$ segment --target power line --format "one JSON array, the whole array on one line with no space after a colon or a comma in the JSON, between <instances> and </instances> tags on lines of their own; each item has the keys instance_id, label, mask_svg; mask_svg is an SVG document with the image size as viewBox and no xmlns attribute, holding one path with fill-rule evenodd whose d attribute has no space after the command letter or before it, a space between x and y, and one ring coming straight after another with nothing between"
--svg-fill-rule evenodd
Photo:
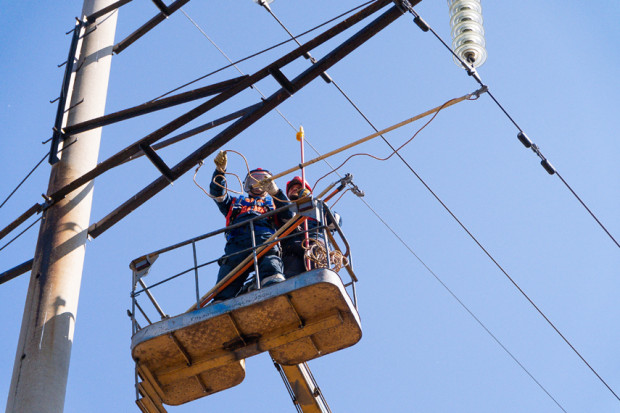
<instances>
[{"instance_id":1,"label":"power line","mask_svg":"<svg viewBox=\"0 0 620 413\"><path fill-rule=\"evenodd\" d=\"M376 213L362 198L363 203L384 223L411 252L465 309L517 363L541 388L564 412L565 410L529 372L485 326L464 304L438 277L409 247ZM452 212L431 189L413 169L387 139L381 134L381 138L411 171L460 225L474 240L507 276L512 281L510 277L467 229L456 217ZM338 90L372 128L378 133L378 129L362 111L343 90L330 76L325 74ZM260 3L286 32L294 39L297 44L301 46L301 44L284 24L274 13L266 2ZM513 284L526 296L526 298L538 309L525 293L524 293L513 280ZM310 56L310 60L314 63L314 59ZM486 90L486 86L480 85ZM542 316L547 319L541 311Z\"/></svg>"},{"instance_id":2,"label":"power line","mask_svg":"<svg viewBox=\"0 0 620 413\"><path fill-rule=\"evenodd\" d=\"M154 100L160 99L170 94L219 72L267 52L294 40L292 39L288 39L272 46L233 62L233 61L229 59L230 64L222 67L200 77L188 82L169 91L153 99ZM326 25L375 1L376 0L372 0L353 8L322 23L298 35L297 37L301 37L314 31ZM181 10L192 23L208 38L202 29L181 9Z\"/></svg>"},{"instance_id":3,"label":"power line","mask_svg":"<svg viewBox=\"0 0 620 413\"><path fill-rule=\"evenodd\" d=\"M22 180L0 205L1 209L6 203L15 193L21 186L30 176L43 162L49 155L49 150L44 156L31 170Z\"/></svg>"},{"instance_id":4,"label":"power line","mask_svg":"<svg viewBox=\"0 0 620 413\"><path fill-rule=\"evenodd\" d=\"M491 337L517 364L555 403L562 411L567 412L563 407L531 373L486 326L459 298L442 280L414 251L378 213L362 198L360 199L373 213L383 224L403 245L425 268L441 285L461 306Z\"/></svg>"},{"instance_id":5,"label":"power line","mask_svg":"<svg viewBox=\"0 0 620 413\"><path fill-rule=\"evenodd\" d=\"M32 227L42 219L42 217L40 217L36 220L21 232L3 246L0 248L0 252L1 251L17 239L21 236Z\"/></svg>"},{"instance_id":6,"label":"power line","mask_svg":"<svg viewBox=\"0 0 620 413\"><path fill-rule=\"evenodd\" d=\"M542 153L537 145L532 142L525 134L523 130L514 119L495 97L490 90L486 90L488 94L494 102L510 121L519 131L518 138L526 148L531 148L536 155L541 159L541 164L546 171L551 175L556 174L564 185L581 204L615 244L620 249L620 244L612 235L601 221L597 217L566 181L548 161ZM409 5L408 10L414 17L414 21L422 31L430 31L451 54L458 60L469 76L473 77L482 87L486 87L474 67L464 62L428 24L417 14L413 8ZM614 395L620 402L620 399L606 383L605 384Z\"/></svg>"},{"instance_id":7,"label":"power line","mask_svg":"<svg viewBox=\"0 0 620 413\"><path fill-rule=\"evenodd\" d=\"M586 364L600 379L600 377L577 351L572 344L568 341L525 293L514 281L471 233L456 217L452 212L431 189L413 169L384 136L380 135L388 145L411 171L422 183L468 234L497 266L509 279L543 317ZM183 12L190 21L225 58L242 74L244 74L221 49L213 41L187 13ZM341 88L335 85L338 89L368 123L378 132L378 130L364 114L342 90ZM299 45L299 43L283 24L273 13L267 5L263 3L266 8L278 22L293 38ZM293 129L296 129L286 117L278 110L278 112ZM259 94L263 95L259 90L255 88Z\"/></svg>"},{"instance_id":8,"label":"power line","mask_svg":"<svg viewBox=\"0 0 620 413\"><path fill-rule=\"evenodd\" d=\"M564 408L529 371L487 327L442 280L415 252L402 238L376 211L367 201L360 197L359 198L366 206L382 223L427 270L470 315L493 339L526 373L558 406L562 411L567 412ZM341 176L335 168L325 159L323 159L332 170L339 176ZM322 156L318 150L306 140L310 147L320 156ZM398 151L393 148L393 152L401 157ZM422 181L429 191L431 189ZM414 172L420 181L422 179ZM391 146L388 141L387 144Z\"/></svg>"},{"instance_id":9,"label":"power line","mask_svg":"<svg viewBox=\"0 0 620 413\"><path fill-rule=\"evenodd\" d=\"M442 202L444 207L495 264L547 322L574 352L607 388L619 402L620 398L609 385L566 338L558 329L536 305L499 264L466 228L452 213ZM412 7L407 8L414 17L414 22L424 31L430 31L451 53L461 64L468 74L474 78L481 86L485 86L474 68L467 64L458 56L454 52L428 24L414 11ZM493 95L488 89L487 92L492 99L519 131L518 139L528 148L531 147L534 152L542 159L541 164L549 174L557 173L542 154L537 146L530 141L516 122ZM610 237L616 245L620 248L620 244L615 240L603 225L579 197L575 192L558 173L560 179L572 193L582 204L590 214Z\"/></svg>"}]
</instances>

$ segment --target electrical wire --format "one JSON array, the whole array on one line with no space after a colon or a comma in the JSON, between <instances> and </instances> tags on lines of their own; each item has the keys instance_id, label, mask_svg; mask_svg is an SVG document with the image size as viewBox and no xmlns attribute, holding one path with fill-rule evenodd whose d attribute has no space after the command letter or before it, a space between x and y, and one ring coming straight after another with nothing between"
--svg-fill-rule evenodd
<instances>
[{"instance_id":1,"label":"electrical wire","mask_svg":"<svg viewBox=\"0 0 620 413\"><path fill-rule=\"evenodd\" d=\"M451 103L458 100L458 98L452 99L446 102L437 109L429 120L413 134L414 135L397 148L392 148L392 152L386 157L382 158L366 153L357 153L349 156L337 167L333 171L329 172L321 177L317 180L314 187L323 179L343 166L352 158L358 156L367 156L380 161L385 161L389 160L392 156L396 154L403 148L407 145L423 130L435 119L439 112ZM477 96L473 98L469 98L466 100L475 100L479 98ZM381 136L385 139L381 134Z\"/></svg>"},{"instance_id":2,"label":"electrical wire","mask_svg":"<svg viewBox=\"0 0 620 413\"><path fill-rule=\"evenodd\" d=\"M48 151L46 155L43 156L43 157L31 170L22 180L0 205L1 209L6 203L15 193L21 186L31 175L43 162L48 157L50 152Z\"/></svg>"},{"instance_id":3,"label":"electrical wire","mask_svg":"<svg viewBox=\"0 0 620 413\"><path fill-rule=\"evenodd\" d=\"M433 34L442 44L461 64L468 74L474 78L479 85L485 86L476 70L470 65L464 62L432 28L417 14L412 7L408 7L409 12L414 16L414 21L421 27L419 23L421 21L425 28ZM620 249L620 244L601 221L597 217L560 174L555 168L551 167L551 172L547 170L552 175L554 172L565 186L586 210L614 243ZM488 95L514 126L518 129L520 133L525 133L514 119L495 97L490 90L487 90ZM536 145L531 145L534 152L541 158L543 162L547 161ZM604 383L613 394L620 402L620 397L605 383Z\"/></svg>"},{"instance_id":4,"label":"electrical wire","mask_svg":"<svg viewBox=\"0 0 620 413\"><path fill-rule=\"evenodd\" d=\"M243 195L243 185L239 176L236 174L229 172L224 172L213 177L212 183L221 188L225 191L223 195L219 196L214 196L207 192L196 180L196 176L198 172L203 165L203 161L200 161L195 171L193 178L194 183L210 198L215 200L222 199L229 192L231 192L239 195ZM223 185L216 181L216 177L223 177L225 182L227 183L225 175L231 175L236 177L239 182L242 191L236 191L229 188L228 185ZM251 179L255 181L252 185L254 185L260 182L250 172L249 164L246 157L241 153L230 149L223 152L232 152L242 157L245 163L246 170L247 172L246 179ZM270 195L271 198L283 203L290 203L293 201L286 199L280 199L274 195ZM266 178L263 182L268 183L270 178Z\"/></svg>"},{"instance_id":5,"label":"electrical wire","mask_svg":"<svg viewBox=\"0 0 620 413\"><path fill-rule=\"evenodd\" d=\"M512 283L556 332L582 361L600 381L613 395L620 402L620 398L610 386L586 360L559 330L536 305L516 283L482 246L457 218L457 221L462 227ZM429 31L457 58L466 70L468 74L474 78L481 86L485 86L476 71L471 67L460 59L454 52L428 24L424 22ZM562 182L579 201L618 247L620 248L620 244L615 239L606 228L562 177L554 170ZM518 130L522 133L524 132L520 127L488 89L487 92L491 98ZM532 145L535 153L545 161L546 159L539 150L536 145ZM410 13L414 15L416 20L421 21L421 17L411 8L409 8Z\"/></svg>"},{"instance_id":6,"label":"electrical wire","mask_svg":"<svg viewBox=\"0 0 620 413\"><path fill-rule=\"evenodd\" d=\"M0 252L1 251L17 239L21 236L32 227L42 219L42 217L40 217L32 223L26 228L12 239L3 246L0 248Z\"/></svg>"},{"instance_id":7,"label":"electrical wire","mask_svg":"<svg viewBox=\"0 0 620 413\"><path fill-rule=\"evenodd\" d=\"M401 243L440 284L459 304L491 337L517 364L547 395L562 411L567 412L564 408L532 374L510 351L486 326L467 306L421 258L416 253L388 223L369 205L365 199L361 198L360 199L384 225Z\"/></svg>"},{"instance_id":8,"label":"electrical wire","mask_svg":"<svg viewBox=\"0 0 620 413\"><path fill-rule=\"evenodd\" d=\"M255 57L279 47L292 41L292 39L288 39L272 46L247 56L234 62L230 61L230 64L222 67L184 84L177 87L153 99L149 102L155 101L190 85L206 78L212 75L229 68L235 65ZM334 17L298 35L297 37L302 37L353 12L375 1L376 0L371 0L353 8ZM203 32L187 14L182 8L181 10L196 27L202 32Z\"/></svg>"},{"instance_id":9,"label":"electrical wire","mask_svg":"<svg viewBox=\"0 0 620 413\"><path fill-rule=\"evenodd\" d=\"M8 200L12 197L21 186L43 162L49 156L50 152L48 151L42 158L31 170L22 180L0 205L0 208L5 205ZM60 150L57 152L61 153L65 149L77 142L77 139L72 142L66 145ZM44 142L45 143L49 141Z\"/></svg>"},{"instance_id":10,"label":"electrical wire","mask_svg":"<svg viewBox=\"0 0 620 413\"><path fill-rule=\"evenodd\" d=\"M393 151L392 155L396 154L401 160L420 181L450 214L487 255L512 282L518 289L539 312L552 326L563 339L564 337L542 312L495 260L477 240L471 233L456 217L452 212L431 189L413 169L400 154L397 149L395 149L383 135L380 135L384 141ZM336 83L332 80L332 82L339 91L373 129L377 132L380 132L369 119L361 110ZM280 19L277 18L269 6L263 2L264 7L285 30L292 36L291 32L285 26ZM407 143L416 136L418 132L434 119L438 111ZM564 410L552 396L541 386L541 387L563 411ZM572 345L564 338L571 348L576 351ZM486 86L479 81L480 85L486 89ZM589 364L582 358L582 359L589 367ZM539 386L541 385L534 379ZM300 43L295 39L298 44ZM520 366L522 365L517 362Z\"/></svg>"},{"instance_id":11,"label":"electrical wire","mask_svg":"<svg viewBox=\"0 0 620 413\"><path fill-rule=\"evenodd\" d=\"M467 233L475 240L478 245L482 248L482 246L456 217L449 209L430 188L398 152L387 140L382 134L381 136L386 143L392 150L405 164L411 171L423 184L440 203L456 220ZM197 24L193 19L192 19L183 11L186 16L215 47L232 63L230 59L206 34ZM363 117L373 128L377 132L379 131L362 112L342 90L339 86L338 89L345 97ZM496 265L512 280L507 274L484 248L483 249ZM278 112L287 123L296 131L296 129L288 119L279 111ZM513 283L526 297L533 305L533 303L517 285L513 282ZM545 393L549 394L538 382L534 379L537 384L542 388ZM245 74L238 68L235 64L235 68L242 74ZM558 403L554 398L549 395L561 408L565 411ZM256 89L261 95L260 90ZM543 313L543 317L548 320L544 315ZM503 344L501 348L505 348ZM271 11L270 14L274 14ZM517 363L521 366L521 363ZM540 310L538 311L542 314ZM559 333L557 329L555 330ZM313 149L315 148L311 146ZM539 308L535 306L537 309ZM575 348L571 346L573 349Z\"/></svg>"},{"instance_id":12,"label":"electrical wire","mask_svg":"<svg viewBox=\"0 0 620 413\"><path fill-rule=\"evenodd\" d=\"M358 197L364 204L379 220L427 270L442 286L470 315L492 338L544 392L562 411L567 412L564 408L532 374L510 351L486 326L466 305L420 257L415 252L406 242L375 210L364 198ZM445 206L433 191L428 186L417 173L413 173L438 200L446 208ZM340 178L341 176L333 166L329 163L327 159L322 159ZM317 155L322 156L318 150L306 140L309 145ZM395 153L400 157L398 151L393 148ZM341 196L334 204L340 200ZM390 146L389 142L385 142Z\"/></svg>"}]
</instances>

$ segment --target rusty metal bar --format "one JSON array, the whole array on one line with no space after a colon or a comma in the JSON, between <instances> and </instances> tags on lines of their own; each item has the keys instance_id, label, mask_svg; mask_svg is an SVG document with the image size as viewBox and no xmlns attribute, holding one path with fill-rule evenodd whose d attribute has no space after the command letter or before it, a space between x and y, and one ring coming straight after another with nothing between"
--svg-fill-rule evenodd
<instances>
[{"instance_id":1,"label":"rusty metal bar","mask_svg":"<svg viewBox=\"0 0 620 413\"><path fill-rule=\"evenodd\" d=\"M255 104L230 114L207 123L185 132L165 140L151 146L154 150L158 150L183 140L205 131L221 125L242 116L260 104ZM142 152L138 152L121 163L125 163L138 158L145 154Z\"/></svg>"},{"instance_id":2,"label":"rusty metal bar","mask_svg":"<svg viewBox=\"0 0 620 413\"><path fill-rule=\"evenodd\" d=\"M92 170L67 185L55 193L51 194L50 197L54 203L70 192L76 189L110 169L118 165L139 151L139 143L152 144L168 134L190 122L253 84L269 75L268 67L281 67L293 61L308 51L324 43L370 15L392 1L388 0L378 0L359 12L343 21L259 71L241 81L227 90L205 102L197 107L122 150L101 163Z\"/></svg>"},{"instance_id":3,"label":"rusty metal bar","mask_svg":"<svg viewBox=\"0 0 620 413\"><path fill-rule=\"evenodd\" d=\"M170 12L166 4L161 0L152 0L152 1L161 12L168 16L170 15Z\"/></svg>"},{"instance_id":4,"label":"rusty metal bar","mask_svg":"<svg viewBox=\"0 0 620 413\"><path fill-rule=\"evenodd\" d=\"M176 179L191 169L200 161L204 159L264 116L291 96L285 90L281 89L262 102L262 104L228 127L172 168L172 173ZM394 6L339 46L301 74L291 82L300 89L343 58L403 14L402 10ZM126 216L166 187L168 183L165 178L160 177L98 222L89 227L89 234L95 238ZM380 0L360 12L365 12L379 4L383 5L390 2ZM303 54L312 41L300 47L294 52ZM349 19L359 18L358 13ZM249 78L254 80L255 74Z\"/></svg>"},{"instance_id":5,"label":"rusty metal bar","mask_svg":"<svg viewBox=\"0 0 620 413\"><path fill-rule=\"evenodd\" d=\"M175 179L170 169L160 156L155 152L151 146L145 144L141 144L140 147L143 153L168 181L172 183Z\"/></svg>"},{"instance_id":6,"label":"rusty metal bar","mask_svg":"<svg viewBox=\"0 0 620 413\"><path fill-rule=\"evenodd\" d=\"M41 204L35 204L31 207L19 217L10 224L0 231L0 239L3 238L33 215L42 211L43 205Z\"/></svg>"},{"instance_id":7,"label":"rusty metal bar","mask_svg":"<svg viewBox=\"0 0 620 413\"><path fill-rule=\"evenodd\" d=\"M120 0L98 11L93 13L85 18L87 24L91 24L92 23L98 18L112 11L117 9L126 4L132 1L133 0Z\"/></svg>"},{"instance_id":8,"label":"rusty metal bar","mask_svg":"<svg viewBox=\"0 0 620 413\"><path fill-rule=\"evenodd\" d=\"M77 20L73 33L72 39L66 63L56 114L53 130L50 152L48 162L52 165L59 161L58 152L60 141L63 137L61 130L65 112L71 77L76 59L77 48L80 36L82 34L83 24L80 20Z\"/></svg>"},{"instance_id":9,"label":"rusty metal bar","mask_svg":"<svg viewBox=\"0 0 620 413\"><path fill-rule=\"evenodd\" d=\"M167 7L168 14L161 12L120 42L114 46L113 51L115 54L119 54L126 48L160 23L165 20L168 16L176 11L190 1L188 0L178 0Z\"/></svg>"},{"instance_id":10,"label":"rusty metal bar","mask_svg":"<svg viewBox=\"0 0 620 413\"><path fill-rule=\"evenodd\" d=\"M192 360L189 354L178 339L176 337L173 332L168 334L168 336L173 342L186 361L186 363L188 367L192 365Z\"/></svg>"},{"instance_id":11,"label":"rusty metal bar","mask_svg":"<svg viewBox=\"0 0 620 413\"><path fill-rule=\"evenodd\" d=\"M238 77L172 96L158 100L148 102L100 117L63 128L64 135L69 135L100 127L156 111L202 98L208 96L220 93L228 89L235 84L247 77L246 75Z\"/></svg>"},{"instance_id":12,"label":"rusty metal bar","mask_svg":"<svg viewBox=\"0 0 620 413\"><path fill-rule=\"evenodd\" d=\"M31 270L33 263L33 259L25 262L5 272L0 274L0 285L10 280Z\"/></svg>"},{"instance_id":13,"label":"rusty metal bar","mask_svg":"<svg viewBox=\"0 0 620 413\"><path fill-rule=\"evenodd\" d=\"M306 325L305 320L302 319L299 313L292 302L291 297L288 293L286 296L286 298L288 303L294 313L296 317L299 322L298 326L300 327L298 328L302 328Z\"/></svg>"}]
</instances>

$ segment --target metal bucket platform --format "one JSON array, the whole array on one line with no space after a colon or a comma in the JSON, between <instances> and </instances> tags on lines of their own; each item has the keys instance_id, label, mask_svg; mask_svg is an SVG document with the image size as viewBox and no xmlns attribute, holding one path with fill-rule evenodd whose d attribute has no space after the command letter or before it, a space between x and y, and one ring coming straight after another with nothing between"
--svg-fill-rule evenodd
<instances>
[{"instance_id":1,"label":"metal bucket platform","mask_svg":"<svg viewBox=\"0 0 620 413\"><path fill-rule=\"evenodd\" d=\"M245 371L244 359L268 350L276 362L285 365L295 365L352 346L360 340L362 334L359 316L338 275L331 270L318 269L301 274L283 282L161 321L141 329L132 337L131 350L143 380L152 386L163 403L171 405L178 405L237 385L244 379Z\"/></svg>"}]
</instances>

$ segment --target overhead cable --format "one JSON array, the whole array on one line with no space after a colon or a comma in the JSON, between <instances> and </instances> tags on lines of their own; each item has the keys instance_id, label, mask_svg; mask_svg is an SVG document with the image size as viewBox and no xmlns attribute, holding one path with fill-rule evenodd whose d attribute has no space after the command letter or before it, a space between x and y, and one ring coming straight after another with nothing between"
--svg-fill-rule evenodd
<instances>
[{"instance_id":1,"label":"overhead cable","mask_svg":"<svg viewBox=\"0 0 620 413\"><path fill-rule=\"evenodd\" d=\"M231 63L202 76L177 87L153 99L156 100L164 97L181 89L206 78L212 75L245 61L267 52L292 41L292 39L288 39L272 46L233 62L229 60ZM297 37L301 37L314 31L324 26L369 4L374 2L376 0L371 0L353 8L310 29L298 35ZM205 32L181 9L188 19L203 33Z\"/></svg>"},{"instance_id":2,"label":"overhead cable","mask_svg":"<svg viewBox=\"0 0 620 413\"><path fill-rule=\"evenodd\" d=\"M12 239L4 245L5 246L0 247L0 251L1 251L9 245L16 240L32 227L42 219L42 217L40 217L37 219L21 232L18 234Z\"/></svg>"},{"instance_id":3,"label":"overhead cable","mask_svg":"<svg viewBox=\"0 0 620 413\"><path fill-rule=\"evenodd\" d=\"M221 54L227 58L230 61L229 57L215 44L211 38L207 35L206 34L194 20L189 17L189 15L182 10L182 11L190 21L213 45L215 47L219 50ZM278 111L284 120L291 126L293 130L297 130L296 129L288 119L279 111ZM402 162L406 162L400 155L396 149L390 145L391 149L404 161ZM435 109L425 112L425 115L432 113L440 109L436 108ZM320 157L319 155L320 160L325 160L325 155L321 155ZM235 66L240 73L243 74L243 73L239 68ZM364 116L365 119L370 123L370 122L367 117ZM414 173L421 181L421 178L414 172ZM389 144L385 138L381 135L384 140ZM422 181L429 190L431 189ZM376 131L379 132L375 127L371 124ZM543 387L543 391L545 391L548 395L548 393ZM316 149L311 145L311 146L316 152ZM380 135L380 133L378 133L374 136ZM258 89L257 92L262 94ZM438 198L436 195L434 197ZM434 194L432 191L430 192ZM554 401L553 397L551 397ZM501 347L505 348L504 346ZM521 365L520 362L519 365ZM563 407L562 410L564 410ZM232 61L231 64L232 66ZM422 115L417 115L420 116ZM557 405L557 400L556 403Z\"/></svg>"},{"instance_id":4,"label":"overhead cable","mask_svg":"<svg viewBox=\"0 0 620 413\"><path fill-rule=\"evenodd\" d=\"M541 160L541 164L546 171L551 175L556 174L561 181L580 203L615 244L620 249L620 244L604 225L560 174L551 164L542 153L537 145L527 138L523 130L508 112L494 96L490 91L486 91L494 102L499 108L519 131L517 137L523 143L526 148L531 148L534 152ZM422 19L412 7L408 7L409 12L414 16L414 22L425 32L429 31L442 43L445 48L449 50L455 60L459 61L461 65L466 71L469 76L473 77L480 86L485 86L479 75L473 66L461 59L432 28L431 26ZM620 398L612 391L612 392L620 402ZM527 139L523 139L524 135Z\"/></svg>"},{"instance_id":5,"label":"overhead cable","mask_svg":"<svg viewBox=\"0 0 620 413\"><path fill-rule=\"evenodd\" d=\"M27 174L15 188L0 205L1 209L6 203L15 193L21 186L31 175L43 162L49 155L49 150L44 156Z\"/></svg>"},{"instance_id":6,"label":"overhead cable","mask_svg":"<svg viewBox=\"0 0 620 413\"><path fill-rule=\"evenodd\" d=\"M400 154L397 149L393 147L390 143L383 135L387 130L383 131L379 131L377 128L361 110L349 97L338 85L330 76L331 81L338 90L355 109L364 119L375 131L374 137L380 136L393 152L393 154L396 154L401 160L411 171L423 184L448 212L456 219L456 217L422 179L413 169ZM495 337L491 333L469 310L447 287L435 274L431 272L440 282L457 300L483 327L500 345L526 372L541 388L564 412L565 410L532 375L525 368ZM294 37L288 29L283 23L273 12L267 3L263 2L259 4L261 4L274 18L295 41L300 44L298 40L294 38ZM487 91L486 86L481 84L481 89L473 94L471 95L476 95L476 99L482 93ZM457 218L457 222L465 229L468 234L473 237L469 231L462 225ZM437 112L445 106L442 105L441 107L433 109ZM320 155L318 159L323 159L327 157L324 155ZM368 204L362 199L363 202L376 214ZM426 111L424 115L432 113L431 111ZM394 231L388 226L389 229L396 235ZM404 243L401 238L397 236L399 240ZM413 254L422 262L417 255ZM385 224L385 222L379 217L381 221ZM411 253L413 251L410 249ZM311 61L313 60L311 57Z\"/></svg>"},{"instance_id":7,"label":"overhead cable","mask_svg":"<svg viewBox=\"0 0 620 413\"><path fill-rule=\"evenodd\" d=\"M541 164L549 174L557 174L559 178L609 236L620 249L620 245L615 239L575 192L546 159L542 154L537 146L528 139L524 139L523 136L527 138L521 128L488 89L487 92L492 99L519 131L518 138L526 147L531 147L534 152L542 159ZM470 236L512 283L530 303L547 322L601 382L613 395L620 402L620 398L610 386L586 360L568 340L527 295L483 247L458 219L456 220ZM458 59L469 75L473 77L481 86L485 86L475 69L463 61L419 15L411 8L407 8L414 17L414 22L424 31L431 31L436 38L447 48L456 59Z\"/></svg>"},{"instance_id":8,"label":"overhead cable","mask_svg":"<svg viewBox=\"0 0 620 413\"><path fill-rule=\"evenodd\" d=\"M564 408L532 374L487 327L442 280L415 252L400 236L367 202L364 198L359 198L373 213L383 224L420 263L441 285L459 304L491 337L513 360L547 395L562 411L567 412Z\"/></svg>"}]
</instances>

